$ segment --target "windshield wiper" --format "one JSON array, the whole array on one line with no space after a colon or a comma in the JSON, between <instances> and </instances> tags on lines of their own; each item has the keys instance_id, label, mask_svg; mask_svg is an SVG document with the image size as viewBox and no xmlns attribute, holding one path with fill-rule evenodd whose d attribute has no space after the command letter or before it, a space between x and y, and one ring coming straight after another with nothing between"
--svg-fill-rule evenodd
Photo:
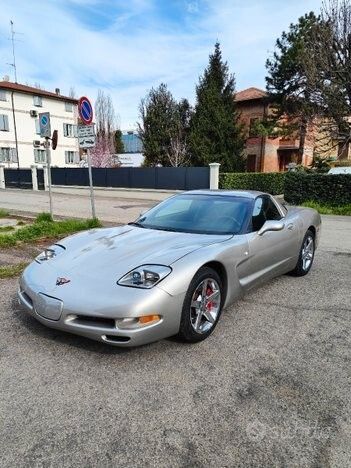
<instances>
[{"instance_id":1,"label":"windshield wiper","mask_svg":"<svg viewBox=\"0 0 351 468\"><path fill-rule=\"evenodd\" d=\"M136 222L129 222L128 225L139 227L144 228L146 227L140 223Z\"/></svg>"}]
</instances>

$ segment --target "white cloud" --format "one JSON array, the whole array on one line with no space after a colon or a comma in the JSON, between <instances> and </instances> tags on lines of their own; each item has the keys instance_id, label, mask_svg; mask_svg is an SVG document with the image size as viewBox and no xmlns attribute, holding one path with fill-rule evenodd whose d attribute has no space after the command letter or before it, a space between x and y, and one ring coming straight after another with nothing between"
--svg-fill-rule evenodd
<instances>
[{"instance_id":1,"label":"white cloud","mask_svg":"<svg viewBox=\"0 0 351 468\"><path fill-rule=\"evenodd\" d=\"M6 39L9 35L9 20L14 19L16 30L22 32L24 36L17 36L23 41L16 44L19 81L24 82L39 82L49 90L59 86L64 93L73 85L78 94L86 94L94 99L98 88L104 89L112 95L117 112L120 116L122 129L131 126L137 121L137 109L140 98L144 96L147 90L163 81L167 82L176 96L193 98L195 85L208 60L208 56L217 37L222 45L224 58L228 60L231 69L236 75L239 88L253 85L264 86L264 65L268 52L273 49L276 37L303 13L319 7L319 0L299 0L291 2L248 0L244 3L238 0L198 1L183 1L184 11L181 21L160 16L156 0L104 0L67 0L63 1L17 0L10 2L0 1L0 76L12 72L6 63L12 62L10 44ZM78 15L81 10L83 15L81 21Z\"/></svg>"}]
</instances>

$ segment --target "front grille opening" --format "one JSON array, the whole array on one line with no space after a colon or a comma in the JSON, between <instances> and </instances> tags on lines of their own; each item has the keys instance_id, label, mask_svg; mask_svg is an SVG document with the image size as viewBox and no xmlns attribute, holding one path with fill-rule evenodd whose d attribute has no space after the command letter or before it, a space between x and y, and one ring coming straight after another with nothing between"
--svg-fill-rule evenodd
<instances>
[{"instance_id":1,"label":"front grille opening","mask_svg":"<svg viewBox=\"0 0 351 468\"><path fill-rule=\"evenodd\" d=\"M29 305L33 306L33 302L29 295L24 291L21 291L21 293L24 299Z\"/></svg>"},{"instance_id":2,"label":"front grille opening","mask_svg":"<svg viewBox=\"0 0 351 468\"><path fill-rule=\"evenodd\" d=\"M108 341L117 343L126 342L130 341L130 337L124 336L119 336L105 335L105 340Z\"/></svg>"},{"instance_id":3,"label":"front grille opening","mask_svg":"<svg viewBox=\"0 0 351 468\"><path fill-rule=\"evenodd\" d=\"M76 324L100 328L100 327L107 328L115 328L115 320L113 319L100 317L92 316L77 315L77 317L72 321Z\"/></svg>"}]
</instances>

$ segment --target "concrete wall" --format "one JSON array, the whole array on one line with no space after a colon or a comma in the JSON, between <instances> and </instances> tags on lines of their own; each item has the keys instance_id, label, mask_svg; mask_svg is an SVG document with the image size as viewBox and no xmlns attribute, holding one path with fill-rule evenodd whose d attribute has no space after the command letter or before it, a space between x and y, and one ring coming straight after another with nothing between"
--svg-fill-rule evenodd
<instances>
[{"instance_id":1,"label":"concrete wall","mask_svg":"<svg viewBox=\"0 0 351 468\"><path fill-rule=\"evenodd\" d=\"M65 111L65 101L53 98L42 96L42 107L36 107L33 102L33 95L23 93L16 91L14 93L14 103L18 144L18 154L19 162L21 167L30 167L34 162L34 153L33 140L40 140L40 136L36 132L36 118L30 116L30 110L35 110L39 113L44 112L50 112L51 116L51 130L58 130L58 145L56 151L51 151L52 165L61 167L68 166L65 162L65 151L79 151L77 138L63 137L63 125L64 123L77 125L77 106L73 104L73 112ZM15 136L11 97L11 91L6 89L6 101L0 101L0 114L4 114L8 116L9 124L9 131L0 131L0 147L6 147L15 148ZM17 167L17 163L5 163L7 167ZM76 166L76 164L69 164L69 166Z\"/></svg>"}]
</instances>

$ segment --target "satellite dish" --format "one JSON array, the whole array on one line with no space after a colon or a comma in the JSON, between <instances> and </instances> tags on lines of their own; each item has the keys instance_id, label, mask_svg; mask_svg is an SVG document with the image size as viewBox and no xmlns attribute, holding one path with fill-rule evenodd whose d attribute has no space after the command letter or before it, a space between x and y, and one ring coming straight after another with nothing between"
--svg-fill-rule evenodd
<instances>
[{"instance_id":1,"label":"satellite dish","mask_svg":"<svg viewBox=\"0 0 351 468\"><path fill-rule=\"evenodd\" d=\"M58 140L58 131L56 130L54 130L52 136L52 149L55 150L57 146Z\"/></svg>"}]
</instances>

